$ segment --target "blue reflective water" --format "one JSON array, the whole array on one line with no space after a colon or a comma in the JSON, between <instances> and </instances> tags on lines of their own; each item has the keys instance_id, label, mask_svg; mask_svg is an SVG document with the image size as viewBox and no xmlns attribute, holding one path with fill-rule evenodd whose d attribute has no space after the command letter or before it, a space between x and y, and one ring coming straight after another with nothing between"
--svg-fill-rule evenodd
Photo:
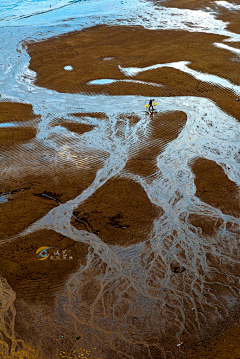
<instances>
[{"instance_id":1,"label":"blue reflective water","mask_svg":"<svg viewBox=\"0 0 240 359\"><path fill-rule=\"evenodd\" d=\"M17 124L11 123L0 123L0 128L15 127L16 125Z\"/></svg>"},{"instance_id":2,"label":"blue reflective water","mask_svg":"<svg viewBox=\"0 0 240 359\"><path fill-rule=\"evenodd\" d=\"M72 71L73 69L73 67L69 65L65 66L64 69L68 71Z\"/></svg>"},{"instance_id":3,"label":"blue reflective water","mask_svg":"<svg viewBox=\"0 0 240 359\"><path fill-rule=\"evenodd\" d=\"M4 203L8 201L7 197L5 196L0 196L0 203Z\"/></svg>"},{"instance_id":4,"label":"blue reflective water","mask_svg":"<svg viewBox=\"0 0 240 359\"><path fill-rule=\"evenodd\" d=\"M98 80L93 80L88 83L88 84L93 85L99 85L110 84L115 82L119 80L109 79L96 79Z\"/></svg>"}]
</instances>

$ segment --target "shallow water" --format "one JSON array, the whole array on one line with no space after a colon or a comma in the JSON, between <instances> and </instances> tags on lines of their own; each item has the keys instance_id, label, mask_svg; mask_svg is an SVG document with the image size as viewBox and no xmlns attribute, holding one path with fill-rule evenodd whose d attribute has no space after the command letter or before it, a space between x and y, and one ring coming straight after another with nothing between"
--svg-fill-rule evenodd
<instances>
[{"instance_id":1,"label":"shallow water","mask_svg":"<svg viewBox=\"0 0 240 359\"><path fill-rule=\"evenodd\" d=\"M5 252L10 254L13 243L18 243L19 249L26 238L43 230L49 231L49 236L38 235L39 247L47 245L47 239L53 231L61 236L62 242L65 237L86 246L82 261L69 271L62 282L53 284L42 288L33 271L27 272L29 283L20 280L11 286L1 276L0 349L5 357L20 357L24 354L46 358L74 357L99 358L177 358L178 344L196 341L231 314L237 302L240 288L239 275L239 206L234 209L215 204L227 190L224 186L225 180L234 187L236 200L239 204L239 147L240 125L238 120L219 107L207 97L181 96L153 97L157 103L156 124L144 107L148 100L147 96L68 93L35 86L36 73L28 68L30 59L25 43L38 41L100 24L134 26L138 25L150 29L184 30L201 34L202 32L227 36L229 42L240 42L240 35L227 31L225 22L217 19L213 11L169 8L147 1L114 1L110 0L92 1L29 1L0 3L1 20L0 25L0 98L1 102L31 103L35 115L40 115L36 137L24 142L1 147L1 206L14 204L6 209L15 216L8 218L8 232L2 231L0 244ZM89 85L134 84L141 86L149 85L150 81L135 79L138 74L168 67L188 75L202 83L230 91L237 98L240 92L238 79L233 83L226 78L192 69L187 57L178 62L154 63L147 67L118 67L129 79L92 79ZM205 191L214 192L213 200L198 194L195 179L204 166L218 170L222 187ZM121 194L132 183L137 183L145 192L144 203L138 210L138 198L130 212L131 203L126 205L126 223L119 217ZM27 226L21 224L18 205L22 208L28 195L30 211L35 213L34 200L42 194L41 201L52 200L51 205L45 203L46 213L29 222ZM133 231L129 241L128 227L134 222L142 228L141 215L148 217L142 206L153 207L154 217L144 225L152 230L143 239ZM60 184L59 192L36 189L29 195L29 186L25 184L25 178L34 178L33 187L42 175L49 186L55 177ZM99 228L94 229L94 212L103 213L114 207L117 212L110 216L106 233ZM152 154L154 161L154 171L131 168L130 161L143 156L146 151L146 168ZM171 128L172 118L165 125L164 118L174 111L181 111L187 115L186 122L177 121ZM227 51L239 62L239 49L219 42L211 45ZM41 299L41 290L53 298L53 302L35 301L29 292L38 285L36 292ZM76 183L83 181L87 172L92 170L93 178L78 192ZM219 8L239 10L238 5L217 1ZM72 130L68 124L89 126L89 131ZM97 203L99 207L90 211L88 217L79 214ZM14 126L12 117L10 122L0 124L0 128ZM107 187L115 180L117 194ZM233 200L230 193L222 197L227 202ZM111 226L122 231L114 237ZM163 88L162 84L151 81L151 86ZM60 186L65 175L70 183ZM24 129L28 119L17 126ZM0 270L0 274L9 272L7 267ZM80 218L79 227L72 221ZM14 272L18 269L5 263ZM38 260L30 263L32 269ZM203 165L195 160L204 159ZM155 132L160 133L159 138L154 137ZM206 174L206 187L210 180ZM13 221L19 223L15 230ZM68 192L74 186L76 192ZM60 244L55 240L54 247Z\"/></svg>"}]
</instances>

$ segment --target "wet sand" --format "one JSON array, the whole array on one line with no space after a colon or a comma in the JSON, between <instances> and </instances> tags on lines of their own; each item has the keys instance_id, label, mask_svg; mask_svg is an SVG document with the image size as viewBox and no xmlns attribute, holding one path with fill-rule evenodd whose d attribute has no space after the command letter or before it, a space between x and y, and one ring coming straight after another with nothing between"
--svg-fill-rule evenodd
<instances>
[{"instance_id":1,"label":"wet sand","mask_svg":"<svg viewBox=\"0 0 240 359\"><path fill-rule=\"evenodd\" d=\"M158 217L160 211L158 207L153 205L149 200L145 192L138 183L122 178L110 180L99 189L74 212L75 218L71 219L73 224L77 229L85 229L96 234L104 242L110 245L129 246L146 240L150 234L153 226L154 219Z\"/></svg>"},{"instance_id":2,"label":"wet sand","mask_svg":"<svg viewBox=\"0 0 240 359\"><path fill-rule=\"evenodd\" d=\"M183 31L149 30L140 27L134 28L119 26L98 26L72 33L37 43L28 43L28 51L31 57L30 68L37 73L36 85L63 92L74 93L121 95L164 96L194 96L207 97L215 102L220 108L239 119L239 105L236 101L237 95L231 91L209 83L200 81L188 74L172 68L164 68L147 71L133 77L127 77L120 70L118 66L125 67L143 67L180 61L191 61L190 68L204 73L211 74L227 79L234 84L239 84L240 80L239 73L239 63L234 61L237 57L226 50L211 46L216 42L221 42L226 38L222 36L202 33L191 33ZM102 78L119 80L130 79L148 82L145 84L140 84L125 82L117 82L105 85L88 85L89 81ZM63 68L68 65L73 66L73 71L67 71ZM153 84L160 84L165 86L159 88ZM55 59L59 59L57 64Z\"/></svg>"},{"instance_id":3,"label":"wet sand","mask_svg":"<svg viewBox=\"0 0 240 359\"><path fill-rule=\"evenodd\" d=\"M158 332L154 313L147 313L147 303L145 313L138 313L138 301L143 300L132 285L139 271L134 267L133 278L117 279L108 274L108 266L85 243L75 241L52 230L45 229L26 235L21 235L13 241L1 243L1 274L17 294L15 332L32 348L43 348L39 358L59 358L71 351L77 331L87 338L93 337L89 356L80 347L87 348L91 339L76 346L79 356L94 357L95 341L105 345L101 354L104 358L123 358L128 351L135 358L163 358L161 344L174 354L165 353L167 358L225 358L236 359L238 354L239 322L236 315L238 303L234 302L231 315L235 318L230 330L222 334L228 323L223 321L218 340L209 338L203 333L198 347L190 334L195 330L195 315L192 309L193 303L179 295L181 304L185 306L189 321L180 337L182 343L178 348L175 334L179 329L179 301L172 304L167 295L161 304L156 304L156 312L170 313L164 334ZM143 67L179 61L191 61L190 69L219 76L239 85L240 79L238 58L226 50L211 46L215 42L221 42L226 38L217 35L176 31L157 31L121 26L99 26L40 42L28 44L28 52L31 57L30 68L37 73L35 85L64 93L156 96L186 96L207 97L216 103L222 110L240 120L239 103L236 94L232 91L216 85L198 80L179 70L167 67L145 71L133 77L126 76L118 67ZM0 205L1 227L1 239L8 239L19 234L51 210L83 193L94 181L98 172L109 157L108 151L83 148L79 151L71 149L72 139L78 143L79 137L99 129L95 125L84 122L87 117L108 122L106 113L72 113L80 122L72 122L67 118L56 118L48 124L52 131L48 138L56 140L58 136L54 131L59 126L68 132L59 136L59 144L66 147L66 151L58 152L44 146L38 138L38 116L34 115L30 105L11 103L0 103L0 122L30 122L18 128L5 128L0 131L5 163L9 170L4 173L5 181L1 184L0 195L7 199ZM152 255L150 237L154 230L154 223L164 217L164 211L152 203L143 187L132 177L137 176L152 181L161 169L157 164L157 157L165 150L167 145L177 138L186 125L187 115L182 110L163 113L157 113L150 118L140 142L129 146L129 157L119 176L114 176L103 184L90 196L74 209L71 223L75 229L97 236L110 251L115 245L120 251L135 245L143 246L142 265L146 270L150 294L155 301L160 296L158 280L164 278L168 268L159 255ZM224 214L239 218L239 190L237 185L228 178L221 166L214 161L198 157L190 166L193 174L197 197L206 204L218 209ZM209 331L214 327L215 309L207 306L212 299L211 290L225 303L233 294L229 289L221 288L214 283L229 285L228 273L237 277L239 268L235 261L232 266L227 260L220 262L211 254L206 242L206 262L212 270L206 278L206 303L196 304L199 314L204 307L209 309ZM223 222L220 217L193 213L186 220L198 231L199 238L218 238L220 228ZM191 268L187 266L185 248L181 248L181 263L172 258L170 283L178 283L180 290L192 290L191 276L184 282L186 273L191 273ZM133 130L142 119L135 114L125 113L124 109L116 124L116 136L121 140L125 134L126 122ZM40 262L35 251L42 246L52 247L66 251L71 260L46 259ZM103 78L121 80L131 79L148 83L117 82L107 85L88 85L89 81ZM165 249L170 252L178 234L166 232ZM64 294L69 294L66 313L60 309ZM181 1L181 7L196 8L194 1ZM226 229L239 235L230 219ZM238 25L232 14L232 28L236 33ZM200 1L197 8L208 6L210 1ZM66 65L72 65L73 71L63 70ZM238 249L233 252L233 258L237 261ZM167 6L176 6L176 2L170 1ZM77 277L78 268L85 268ZM205 319L200 316L199 323L203 324ZM93 330L84 332L84 326ZM238 289L232 281L233 291ZM199 263L199 274L203 273ZM229 245L222 241L222 247ZM79 158L74 162L70 157ZM196 288L195 297L200 292ZM103 278L108 280L106 285Z\"/></svg>"},{"instance_id":4,"label":"wet sand","mask_svg":"<svg viewBox=\"0 0 240 359\"><path fill-rule=\"evenodd\" d=\"M13 145L22 142L26 142L31 139L35 138L37 131L36 125L40 118L40 116L35 116L32 110L32 106L28 104L17 103L11 102L0 102L0 123L2 124L6 123L7 124L12 122L19 126L17 127L11 127L1 128L0 135L0 147ZM22 122L28 122L28 124L25 123L21 125Z\"/></svg>"},{"instance_id":5,"label":"wet sand","mask_svg":"<svg viewBox=\"0 0 240 359\"><path fill-rule=\"evenodd\" d=\"M25 229L32 223L46 214L54 207L76 196L90 185L95 177L97 170L103 166L104 160L108 157L107 153L98 153L84 150L76 154L79 159L79 165L73 165L71 159L67 161L67 153L57 154L52 150L45 147L36 137L38 131L37 126L39 122L39 116L34 115L31 105L11 102L2 102L0 105L0 121L3 123L13 123L16 127L6 128L1 128L0 134L1 152L3 158L1 166L4 174L4 181L1 181L0 188L0 194L5 199L0 207L0 226L1 240L18 234ZM59 124L73 133L82 134L91 130L95 127L82 123L70 123L65 119L57 119L52 123L52 127L59 125ZM82 118L88 114L77 114L76 115ZM32 147L35 151L28 151Z\"/></svg>"},{"instance_id":6,"label":"wet sand","mask_svg":"<svg viewBox=\"0 0 240 359\"><path fill-rule=\"evenodd\" d=\"M217 18L225 22L226 24L226 29L234 33L240 33L239 19L239 15L238 11L231 8L230 10L223 6L216 4L216 2L211 0L202 0L198 1L192 0L181 0L181 3L177 0L171 0L161 1L155 0L155 4L156 3L162 6L184 9L199 10L204 10L208 8L213 11L215 10ZM238 5L235 0L229 0L225 3L229 4Z\"/></svg>"},{"instance_id":7,"label":"wet sand","mask_svg":"<svg viewBox=\"0 0 240 359\"><path fill-rule=\"evenodd\" d=\"M71 345L70 337L71 331L66 337L66 322L64 328L64 318L56 314L57 310L56 295L63 289L68 277L78 269L80 265L86 265L85 258L88 251L88 246L82 243L78 243L53 231L43 230L29 235L19 237L15 241L1 245L1 252L0 256L1 264L1 274L6 278L8 283L17 292L17 297L14 303L16 310L15 330L18 334L16 340L24 340L27 346L24 345L25 354L27 358L44 358L50 354L53 357L59 354L58 348L69 352ZM52 259L39 260L35 250L43 246L51 248L48 251ZM48 336L46 337L43 328L48 326ZM34 353L31 353L31 348L35 348ZM68 259L63 259L64 254ZM57 250L60 254L54 254ZM64 333L65 339L61 338Z\"/></svg>"},{"instance_id":8,"label":"wet sand","mask_svg":"<svg viewBox=\"0 0 240 359\"><path fill-rule=\"evenodd\" d=\"M159 171L157 164L157 158L163 151L167 144L172 141L176 138L183 128L186 122L187 117L185 113L178 111L161 114L155 114L147 128L147 133L142 137L141 142L140 148L136 149L134 145L130 151L130 157L123 171L126 171L133 174L143 176L141 177L153 176L155 172Z\"/></svg>"},{"instance_id":9,"label":"wet sand","mask_svg":"<svg viewBox=\"0 0 240 359\"><path fill-rule=\"evenodd\" d=\"M40 116L36 116L33 112L32 106L30 104L11 102L6 101L0 103L0 123L10 122L33 121L37 119L40 120Z\"/></svg>"},{"instance_id":10,"label":"wet sand","mask_svg":"<svg viewBox=\"0 0 240 359\"><path fill-rule=\"evenodd\" d=\"M59 124L67 129L72 132L79 133L77 134L82 134L86 132L90 131L95 127L90 125L84 124L80 124L72 123L64 122L66 123L59 122ZM57 122L56 127L58 124Z\"/></svg>"},{"instance_id":11,"label":"wet sand","mask_svg":"<svg viewBox=\"0 0 240 359\"><path fill-rule=\"evenodd\" d=\"M78 243L53 231L43 230L33 234L22 236L10 243L6 243L1 246L1 262L2 266L1 271L2 275L6 278L10 286L16 289L19 298L23 299L24 301L33 303L42 302L53 305L54 293L63 285L67 277L79 266L79 261L83 262L88 250L88 246L82 243ZM56 248L60 251L65 249L68 257L72 259L66 260L58 259L56 255L52 260L39 260L35 250L43 246L54 247L49 251L52 255Z\"/></svg>"},{"instance_id":12,"label":"wet sand","mask_svg":"<svg viewBox=\"0 0 240 359\"><path fill-rule=\"evenodd\" d=\"M239 218L240 214L240 192L238 187L235 182L231 181L225 173L222 167L213 161L201 158L198 158L192 166L193 172L195 174L196 196L200 198L204 202L208 203L210 205L220 209L224 213L228 214L234 217Z\"/></svg>"}]
</instances>

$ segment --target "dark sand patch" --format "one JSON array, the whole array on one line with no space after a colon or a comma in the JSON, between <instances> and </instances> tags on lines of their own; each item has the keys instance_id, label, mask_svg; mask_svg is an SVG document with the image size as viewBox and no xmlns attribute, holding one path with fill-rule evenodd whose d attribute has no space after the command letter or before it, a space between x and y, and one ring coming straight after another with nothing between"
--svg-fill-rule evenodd
<instances>
[{"instance_id":1,"label":"dark sand patch","mask_svg":"<svg viewBox=\"0 0 240 359\"><path fill-rule=\"evenodd\" d=\"M98 170L103 167L108 154L103 152L83 151L76 153L76 158L68 160L63 155L59 154L40 146L36 145L35 150L30 152L28 148L14 148L10 151L6 152L2 152L4 176L4 180L0 181L0 195L3 194L8 201L0 204L0 237L4 238L18 234L25 229L31 224L45 215L54 207L71 199L76 197L92 183Z\"/></svg>"},{"instance_id":2,"label":"dark sand patch","mask_svg":"<svg viewBox=\"0 0 240 359\"><path fill-rule=\"evenodd\" d=\"M56 124L55 126L60 125L64 127L70 131L73 132L80 134L91 131L94 127L93 125L84 124L78 123L69 122L65 122L63 123L62 121L58 123L60 124Z\"/></svg>"},{"instance_id":3,"label":"dark sand patch","mask_svg":"<svg viewBox=\"0 0 240 359\"><path fill-rule=\"evenodd\" d=\"M28 51L31 57L30 68L37 72L36 84L59 91L59 86L65 86L65 92L76 92L70 87L79 85L79 91L81 91L81 85L95 79L107 78L120 79L128 78L120 70L117 66L128 67L145 67L160 63L166 63L186 60L192 62L195 69L200 71L204 68L206 73L209 68L211 74L222 76L232 80L236 80L232 73L232 66L227 60L228 53L224 50L213 46L213 42L219 42L227 38L219 35L200 33L190 33L186 31L156 30L150 30L139 27L112 26L101 25L36 43L36 42L28 44ZM74 71L64 71L65 62L71 62ZM113 60L103 61L103 58L112 54ZM146 56L146 47L148 50ZM89 85L93 87L98 85Z\"/></svg>"},{"instance_id":4,"label":"dark sand patch","mask_svg":"<svg viewBox=\"0 0 240 359\"><path fill-rule=\"evenodd\" d=\"M212 206L220 209L224 214L228 214L236 217L240 216L239 188L234 182L229 179L220 165L213 161L202 158L198 158L192 165L192 169L195 175L196 195L198 197L204 202Z\"/></svg>"},{"instance_id":5,"label":"dark sand patch","mask_svg":"<svg viewBox=\"0 0 240 359\"><path fill-rule=\"evenodd\" d=\"M156 143L151 143L153 144L148 144L147 148L138 151L137 155L134 156L129 159L124 169L125 170L130 173L135 175L139 175L145 177L153 175L160 169L157 167L156 160L157 156L164 150L164 144Z\"/></svg>"},{"instance_id":6,"label":"dark sand patch","mask_svg":"<svg viewBox=\"0 0 240 359\"><path fill-rule=\"evenodd\" d=\"M167 143L175 139L181 131L185 125L187 120L187 114L181 111L175 111L173 112L169 112L157 114L154 114L154 115L149 126L150 133L149 140L162 140Z\"/></svg>"},{"instance_id":7,"label":"dark sand patch","mask_svg":"<svg viewBox=\"0 0 240 359\"><path fill-rule=\"evenodd\" d=\"M77 113L72 113L71 115L82 118L82 119L87 118L89 117L95 119L93 118L102 119L106 119L108 118L106 114L103 112L81 112Z\"/></svg>"},{"instance_id":8,"label":"dark sand patch","mask_svg":"<svg viewBox=\"0 0 240 359\"><path fill-rule=\"evenodd\" d=\"M48 213L51 209L57 205L56 201L49 199L51 198L41 197L35 196L31 189L27 189L22 191L16 192L10 196L7 202L1 203L0 208L0 235L1 239L9 237L15 235L19 233L25 229L31 224Z\"/></svg>"},{"instance_id":9,"label":"dark sand patch","mask_svg":"<svg viewBox=\"0 0 240 359\"><path fill-rule=\"evenodd\" d=\"M70 131L75 132L79 134L83 134L83 133L91 131L96 126L91 124L79 122L71 122L67 119L63 118L55 118L52 122L52 127L60 125L66 128ZM108 119L107 115L105 113L101 112L94 112L96 113L88 112L79 112L77 113L73 113L70 115L79 118L79 121L88 121L90 117L90 119L104 119L104 120Z\"/></svg>"},{"instance_id":10,"label":"dark sand patch","mask_svg":"<svg viewBox=\"0 0 240 359\"><path fill-rule=\"evenodd\" d=\"M84 259L88 251L88 246L82 243L76 242L69 238L63 236L51 230L40 230L40 231L24 236L19 237L13 241L1 244L1 251L0 255L1 261L1 275L6 278L10 286L18 293L18 297L31 302L40 302L44 301L50 305L50 301L54 300L53 294L61 288L69 275L78 269L80 263L84 263ZM58 249L60 253L66 249L67 258L73 257L67 260L56 259L54 260L50 259L51 256L44 260L39 260L35 250L44 246L55 247L48 252L51 253Z\"/></svg>"},{"instance_id":11,"label":"dark sand patch","mask_svg":"<svg viewBox=\"0 0 240 359\"><path fill-rule=\"evenodd\" d=\"M201 228L201 230L203 235L212 236L216 234L223 222L223 220L219 218L209 217L196 214L190 214L188 218L189 223L196 227Z\"/></svg>"},{"instance_id":12,"label":"dark sand patch","mask_svg":"<svg viewBox=\"0 0 240 359\"><path fill-rule=\"evenodd\" d=\"M109 155L108 152L86 148L82 148L78 150L70 147L73 140L74 136L65 138L64 136L57 139L60 149L58 152L54 149L48 148L43 141L33 141L30 151L28 145L23 145L2 151L2 160L1 165L3 172L4 180L0 181L0 194L16 191L22 188L31 188L32 193L39 195L43 193L47 193L55 197L63 203L79 194L91 184L95 177L97 171L104 166L104 164Z\"/></svg>"},{"instance_id":13,"label":"dark sand patch","mask_svg":"<svg viewBox=\"0 0 240 359\"><path fill-rule=\"evenodd\" d=\"M19 233L37 220L41 218L49 212L52 208L77 196L93 182L97 171L103 164L99 163L84 171L75 171L71 168L65 168L65 171L61 167L57 170L50 173L48 168L45 173L33 174L34 173L18 178L9 178L6 182L2 184L2 194L6 192L8 198L8 202L1 203L0 208L0 237L4 238L15 235ZM22 188L28 188L22 192Z\"/></svg>"},{"instance_id":14,"label":"dark sand patch","mask_svg":"<svg viewBox=\"0 0 240 359\"><path fill-rule=\"evenodd\" d=\"M147 129L147 134L142 138L141 145L139 149L133 146L130 150L130 154L132 151L132 157L128 161L124 169L133 174L144 176L149 176L153 174L159 170L156 163L156 160L159 154L163 151L167 144L177 138L178 135L183 128L186 122L187 118L186 113L179 111L172 112L165 113L157 114L159 113L153 115L150 123Z\"/></svg>"},{"instance_id":15,"label":"dark sand patch","mask_svg":"<svg viewBox=\"0 0 240 359\"><path fill-rule=\"evenodd\" d=\"M26 142L34 138L36 138L35 137L37 133L37 129L32 127L12 127L8 128L0 128L0 148L4 146L8 146L16 144L23 142Z\"/></svg>"},{"instance_id":16,"label":"dark sand patch","mask_svg":"<svg viewBox=\"0 0 240 359\"><path fill-rule=\"evenodd\" d=\"M88 81L104 78L122 79L132 79L123 74L117 66L128 67L145 67L161 63L167 63L181 61L191 61L189 67L195 70L225 78L236 84L240 83L239 63L235 61L233 71L233 61L239 58L226 50L215 47L213 42L221 42L226 38L219 35L181 31L159 30L148 30L141 27L109 26L102 25L36 43L28 43L28 51L31 57L30 68L37 73L36 84L56 91L73 93L80 92L91 94L128 95L157 96L194 96L207 97L216 102L219 107L236 117L240 119L239 112L239 103L236 103L236 96L233 92L208 83L197 80L191 76L176 69L166 68L144 72L132 78L153 83L152 85L123 82L117 82L107 85L87 85ZM65 71L63 67L67 64L73 65L73 71ZM164 87L156 87L154 83L165 85ZM102 61L107 57L111 57L110 61Z\"/></svg>"},{"instance_id":17,"label":"dark sand patch","mask_svg":"<svg viewBox=\"0 0 240 359\"><path fill-rule=\"evenodd\" d=\"M0 102L0 123L10 122L27 121L32 121L40 118L40 116L38 116L33 113L32 106L29 104L18 103L12 102Z\"/></svg>"},{"instance_id":18,"label":"dark sand patch","mask_svg":"<svg viewBox=\"0 0 240 359\"><path fill-rule=\"evenodd\" d=\"M0 102L0 123L16 122L16 127L0 127L0 148L3 146L7 146L20 143L21 142L26 142L36 137L37 131L36 124L40 118L40 116L35 115L30 104L17 103L11 102ZM22 126L21 122L30 122L26 127L26 124Z\"/></svg>"},{"instance_id":19,"label":"dark sand patch","mask_svg":"<svg viewBox=\"0 0 240 359\"><path fill-rule=\"evenodd\" d=\"M18 295L14 303L16 310L15 330L17 338L24 340L25 343L33 349L32 353L27 351L19 352L16 358L52 358L59 354L59 351L64 349L69 352L71 346L73 335L71 332L74 331L69 317L63 313L58 311L57 297L60 292L64 290L64 286L70 275L78 270L80 265L85 265L85 258L88 252L88 246L83 243L76 242L51 230L40 230L40 231L18 238L12 242L6 243L1 245L0 259L1 265L1 275L6 278L9 284ZM64 254L67 259L59 259L53 260L50 256L44 260L39 260L35 250L43 246L55 247L48 250L49 253L60 252L59 258L63 258ZM37 349L40 349L42 356L38 355Z\"/></svg>"},{"instance_id":20,"label":"dark sand patch","mask_svg":"<svg viewBox=\"0 0 240 359\"><path fill-rule=\"evenodd\" d=\"M151 203L142 187L138 183L121 178L114 178L109 180L81 205L78 208L74 213L78 218L88 223L93 232L97 234L102 241L108 244L127 246L141 242L146 240L152 229L154 219L158 218L159 208ZM78 229L86 229L85 225L78 222L72 217L72 224Z\"/></svg>"}]
</instances>

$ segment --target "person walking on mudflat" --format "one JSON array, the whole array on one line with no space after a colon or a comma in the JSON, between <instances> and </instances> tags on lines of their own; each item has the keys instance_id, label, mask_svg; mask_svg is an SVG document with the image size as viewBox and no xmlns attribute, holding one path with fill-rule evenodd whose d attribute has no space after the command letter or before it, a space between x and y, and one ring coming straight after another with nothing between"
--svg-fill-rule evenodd
<instances>
[{"instance_id":1,"label":"person walking on mudflat","mask_svg":"<svg viewBox=\"0 0 240 359\"><path fill-rule=\"evenodd\" d=\"M153 107L153 101L155 100L150 98L149 103L149 107L148 105L149 112L153 112L154 108Z\"/></svg>"}]
</instances>

